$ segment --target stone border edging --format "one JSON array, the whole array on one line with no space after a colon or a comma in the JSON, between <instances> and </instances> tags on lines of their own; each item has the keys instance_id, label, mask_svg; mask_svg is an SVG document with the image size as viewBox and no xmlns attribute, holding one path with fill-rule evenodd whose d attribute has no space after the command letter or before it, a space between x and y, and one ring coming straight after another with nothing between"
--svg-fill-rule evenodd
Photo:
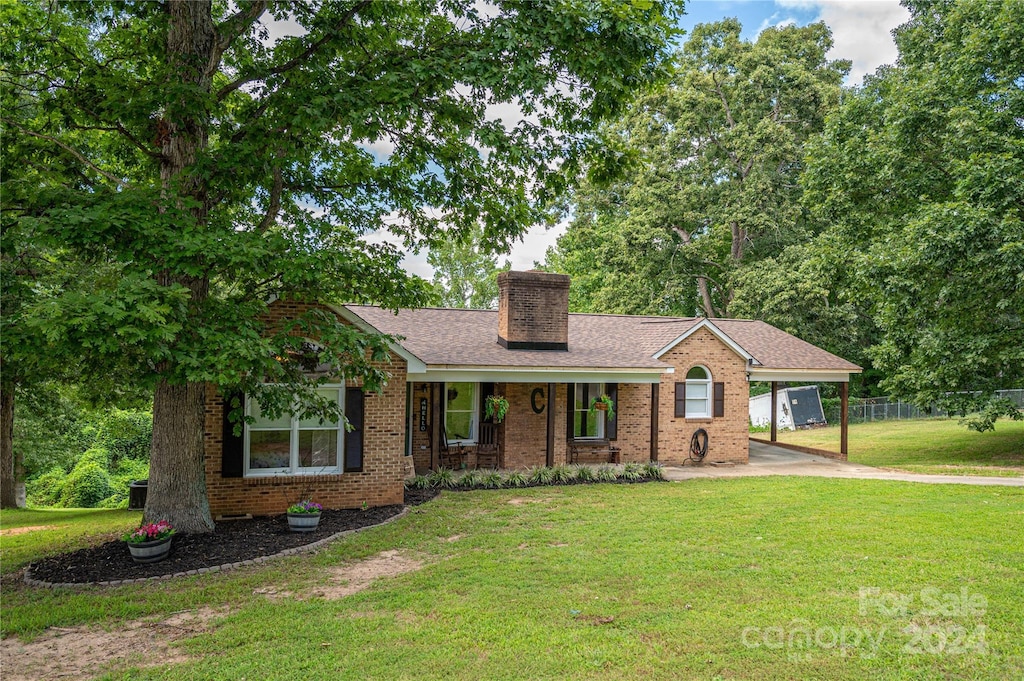
<instances>
[{"instance_id":1,"label":"stone border edging","mask_svg":"<svg viewBox=\"0 0 1024 681\"><path fill-rule=\"evenodd\" d=\"M405 506L400 512L378 523L350 530L344 530L312 543L287 549L267 556L261 556L237 562L142 578L104 581L98 582L78 582L56 583L33 579L31 575L32 564L25 569L23 581L30 586L45 588L75 588L97 586L120 586L166 580L179 577L228 571L236 568L264 563L277 558L315 551L327 544L344 536L384 525L400 519L409 513L411 506Z\"/></svg>"}]
</instances>

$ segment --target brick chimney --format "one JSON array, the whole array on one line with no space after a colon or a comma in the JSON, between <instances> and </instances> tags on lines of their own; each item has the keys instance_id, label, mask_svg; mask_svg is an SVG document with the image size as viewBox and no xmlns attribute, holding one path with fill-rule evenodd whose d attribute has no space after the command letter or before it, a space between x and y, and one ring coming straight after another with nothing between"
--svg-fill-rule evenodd
<instances>
[{"instance_id":1,"label":"brick chimney","mask_svg":"<svg viewBox=\"0 0 1024 681\"><path fill-rule=\"evenodd\" d=\"M498 277L499 295L499 319L498 342L507 349L550 350L568 351L568 299L570 276L531 270L526 272L508 271L500 273Z\"/></svg>"}]
</instances>

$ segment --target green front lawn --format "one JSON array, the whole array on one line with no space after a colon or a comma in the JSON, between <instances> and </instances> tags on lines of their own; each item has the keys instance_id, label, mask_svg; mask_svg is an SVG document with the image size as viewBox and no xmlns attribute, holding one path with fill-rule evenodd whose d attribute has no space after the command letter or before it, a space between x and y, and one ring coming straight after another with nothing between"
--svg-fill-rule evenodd
<instances>
[{"instance_id":1,"label":"green front lawn","mask_svg":"<svg viewBox=\"0 0 1024 681\"><path fill-rule=\"evenodd\" d=\"M995 432L978 433L958 424L956 418L882 421L849 425L849 461L874 466L934 474L1002 475L1024 476L1024 421L998 420ZM778 441L839 452L839 427L831 426L826 428L792 431L778 431ZM768 439L767 433L755 433L754 437Z\"/></svg>"},{"instance_id":2,"label":"green front lawn","mask_svg":"<svg viewBox=\"0 0 1024 681\"><path fill-rule=\"evenodd\" d=\"M141 511L86 509L12 509L0 511L0 569L5 575L15 571L33 560L49 555L81 548L91 544L100 543L121 535L129 528L138 526L141 518Z\"/></svg>"},{"instance_id":3,"label":"green front lawn","mask_svg":"<svg viewBox=\"0 0 1024 681\"><path fill-rule=\"evenodd\" d=\"M341 539L318 555L289 558L262 567L146 585L68 593L5 585L2 622L5 634L31 638L45 627L95 623L116 631L119 621L207 606L225 609L208 631L174 644L184 663L118 672L109 678L154 679L260 678L405 679L663 678L796 679L1022 678L1024 669L1020 614L1024 609L1024 489L934 485L856 480L770 477L444 494L396 523ZM330 579L329 570L391 549L424 564L420 570L376 581L367 590L332 601L315 595Z\"/></svg>"}]
</instances>

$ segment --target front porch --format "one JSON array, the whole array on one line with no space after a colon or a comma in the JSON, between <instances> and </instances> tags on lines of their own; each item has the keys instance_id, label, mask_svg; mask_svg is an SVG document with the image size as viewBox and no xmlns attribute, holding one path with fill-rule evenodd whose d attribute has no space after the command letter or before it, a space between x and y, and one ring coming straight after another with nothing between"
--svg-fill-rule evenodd
<instances>
[{"instance_id":1,"label":"front porch","mask_svg":"<svg viewBox=\"0 0 1024 681\"><path fill-rule=\"evenodd\" d=\"M512 470L568 464L603 464L633 461L643 464L652 460L650 444L650 416L651 384L590 383L450 382L409 381L407 454L412 455L416 472L421 473L441 467L457 470L500 468ZM509 401L508 413L500 424L486 418L483 403L487 395L502 395ZM611 396L616 406L615 419L608 419L606 413L589 411L590 398L606 393ZM625 425L631 433L643 432L646 436L628 441L618 438Z\"/></svg>"}]
</instances>

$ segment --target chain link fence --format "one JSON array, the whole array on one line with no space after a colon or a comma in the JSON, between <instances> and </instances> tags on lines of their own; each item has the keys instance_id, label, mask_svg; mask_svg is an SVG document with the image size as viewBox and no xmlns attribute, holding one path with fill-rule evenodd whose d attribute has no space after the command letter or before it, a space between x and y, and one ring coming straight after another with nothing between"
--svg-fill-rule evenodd
<instances>
[{"instance_id":1,"label":"chain link fence","mask_svg":"<svg viewBox=\"0 0 1024 681\"><path fill-rule=\"evenodd\" d=\"M848 412L850 424L884 420L918 419L950 416L947 412L933 405L925 410L905 401L885 397L879 398L850 398ZM840 398L822 399L826 422L837 425L840 421ZM1024 408L1024 389L996 390L996 396L1011 399L1019 408Z\"/></svg>"}]
</instances>

